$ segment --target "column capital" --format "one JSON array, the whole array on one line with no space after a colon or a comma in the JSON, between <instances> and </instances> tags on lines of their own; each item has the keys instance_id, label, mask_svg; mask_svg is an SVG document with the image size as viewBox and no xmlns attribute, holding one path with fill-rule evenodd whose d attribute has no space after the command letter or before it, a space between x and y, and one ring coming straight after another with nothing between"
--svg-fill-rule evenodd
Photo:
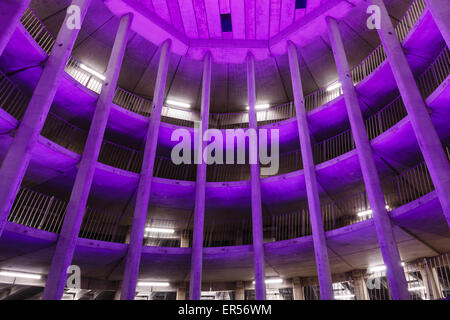
<instances>
[{"instance_id":1,"label":"column capital","mask_svg":"<svg viewBox=\"0 0 450 320\"><path fill-rule=\"evenodd\" d=\"M352 270L351 273L351 277L354 278L360 277L364 277L366 273L366 270L360 269L356 269L358 270Z\"/></svg>"}]
</instances>

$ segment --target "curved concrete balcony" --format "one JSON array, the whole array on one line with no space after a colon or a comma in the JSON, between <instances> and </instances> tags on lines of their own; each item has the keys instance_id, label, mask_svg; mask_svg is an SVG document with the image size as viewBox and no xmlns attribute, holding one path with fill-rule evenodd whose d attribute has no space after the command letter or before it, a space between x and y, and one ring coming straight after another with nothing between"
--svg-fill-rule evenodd
<instances>
[{"instance_id":1,"label":"curved concrete balcony","mask_svg":"<svg viewBox=\"0 0 450 320\"><path fill-rule=\"evenodd\" d=\"M0 61L0 65L6 74L10 74L14 81L27 91L32 91L42 70L38 67L45 59L53 44L52 37L32 12L28 10L23 19L24 27L19 27ZM445 45L428 11L421 0L416 0L397 27L397 32L403 43L407 57L413 71L418 75L429 66ZM67 72L58 89L55 99L54 110L66 119L72 119L79 123L86 123L91 119L102 81L79 68L80 63L72 58L66 68ZM372 54L352 70L352 75L360 97L364 115L368 117L396 96L396 85L389 65L385 59L384 50L380 45ZM329 91L325 88L306 96L306 102L311 133L318 141L335 135L337 130L347 125L348 118L340 88ZM142 140L147 124L151 102L118 88L107 127L113 132L124 134L131 139ZM287 149L297 148L298 134L294 111L291 103L280 106L276 106L266 111L258 112L261 128L280 129L282 138L281 143ZM164 107L163 120L158 141L159 145L169 148L174 144L170 139L172 132L181 126L193 127L193 120L199 120L196 112ZM233 114L212 114L211 127L228 128L245 127L248 121L247 112ZM424 54L423 47L428 48Z\"/></svg>"},{"instance_id":2,"label":"curved concrete balcony","mask_svg":"<svg viewBox=\"0 0 450 320\"><path fill-rule=\"evenodd\" d=\"M431 256L448 251L450 247L450 233L443 217L439 202L433 191L415 200L392 211L391 217L395 224L394 231L403 261L408 262L424 256ZM25 271L47 275L58 234L28 227L16 223L8 222L0 241L2 269L14 267L15 271ZM359 269L365 269L370 266L383 264L372 218L361 222L327 232L327 243L330 250L329 256L333 274ZM127 244L79 238L72 264L80 266L84 273L90 276L90 286L103 285L107 284L109 288L115 288L115 281L121 280L123 272L123 261L127 248ZM287 278L294 277L311 277L316 275L312 237L307 236L293 239L265 244L267 276ZM204 248L204 281L251 281L253 277L252 254L252 245L243 246ZM186 280L190 266L191 248L168 248L145 246L143 250L140 280L151 280L177 282Z\"/></svg>"},{"instance_id":3,"label":"curved concrete balcony","mask_svg":"<svg viewBox=\"0 0 450 320\"><path fill-rule=\"evenodd\" d=\"M50 115L34 154L27 178L38 184L47 180L54 188L70 190L76 171L76 167L83 149L83 132L54 115ZM399 98L398 98L367 120L366 124L376 156L376 162L381 176L393 174L393 170L402 171L420 161L420 152L409 120ZM96 171L92 193L94 197L110 201L128 199L133 193L137 185L142 157L140 152L105 141ZM332 192L349 188L362 180L358 159L349 130L315 145L314 154L316 158L318 179L323 191ZM195 165L174 165L171 160L160 157L157 164L152 197L154 203L182 208L189 208L193 207L195 184ZM450 134L448 126L449 104L450 98L448 62L450 58L447 48L419 80L420 86L425 94L432 92L425 101L432 110L432 119L441 138L445 142ZM281 157L283 171L278 175L262 179L262 191L266 206L277 205L302 201L306 196L303 173L300 161L301 157L298 152L285 155ZM249 208L250 185L248 181L238 181L224 182L230 179L246 179L245 171L228 170L234 166L224 166L225 170L211 175L210 180L226 180L219 182L210 182L207 186L207 199L214 209ZM11 114L20 119L26 99L18 93L4 90L9 93L6 97L19 96L12 106L6 104L2 110L1 131L12 134L19 122ZM5 153L12 138L4 134L1 140L1 154Z\"/></svg>"}]
</instances>

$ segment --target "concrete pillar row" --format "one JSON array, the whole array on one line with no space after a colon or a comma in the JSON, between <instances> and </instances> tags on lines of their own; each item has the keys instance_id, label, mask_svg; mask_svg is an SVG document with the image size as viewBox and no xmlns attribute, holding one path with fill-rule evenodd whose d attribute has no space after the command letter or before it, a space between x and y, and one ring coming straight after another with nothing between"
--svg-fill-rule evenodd
<instances>
[{"instance_id":1,"label":"concrete pillar row","mask_svg":"<svg viewBox=\"0 0 450 320\"><path fill-rule=\"evenodd\" d=\"M133 300L135 296L143 243L152 183L154 166L157 148L157 143L161 119L161 115L164 99L168 69L171 40L167 39L161 46L160 51L160 56L151 113L146 138L146 142L141 172L137 190L136 202L130 239L125 264L125 268L121 296L121 300Z\"/></svg>"},{"instance_id":2,"label":"concrete pillar row","mask_svg":"<svg viewBox=\"0 0 450 320\"><path fill-rule=\"evenodd\" d=\"M0 168L0 236L2 233L9 213L31 159L31 155L36 144L55 96L57 89L62 77L68 60L79 32L79 30L68 28L66 23L71 15L67 15L58 34L56 41L39 79L20 125L4 159ZM76 5L80 8L80 21L83 22L91 0L73 0L71 4Z\"/></svg>"},{"instance_id":3,"label":"concrete pillar row","mask_svg":"<svg viewBox=\"0 0 450 320\"><path fill-rule=\"evenodd\" d=\"M53 258L46 285L44 292L43 299L60 299L62 296L67 276L67 269L70 265L72 260L83 219L86 208L87 201L91 188L96 166L109 116L115 90L120 73L123 59L127 44L133 15L129 14L121 17L119 26L108 64L105 80L99 97L97 101L95 111L77 173L69 202L66 211L64 220Z\"/></svg>"},{"instance_id":4,"label":"concrete pillar row","mask_svg":"<svg viewBox=\"0 0 450 320\"><path fill-rule=\"evenodd\" d=\"M428 299L433 300L438 300L443 298L442 293L439 287L435 272L430 266L426 258L418 264L418 268L421 275L427 296Z\"/></svg>"},{"instance_id":5,"label":"concrete pillar row","mask_svg":"<svg viewBox=\"0 0 450 320\"><path fill-rule=\"evenodd\" d=\"M206 142L202 139L209 127L210 96L211 86L211 55L208 51L204 58L203 72L202 89L201 116L201 128L199 134L201 140L198 146L197 156L198 156L197 174L195 200L193 232L192 254L191 261L190 286L190 300L200 300L201 296L202 273L203 251L204 226L205 206L206 185L207 171L207 163L203 159L203 152L206 146Z\"/></svg>"},{"instance_id":6,"label":"concrete pillar row","mask_svg":"<svg viewBox=\"0 0 450 320\"><path fill-rule=\"evenodd\" d=\"M381 27L378 32L380 38L403 101L420 148L434 185L446 219L450 227L450 165L436 130L431 120L430 114L420 92L402 47L397 37L389 15L382 0L371 0L373 4L380 8L381 18ZM449 6L448 1L444 0L443 2L435 1L429 2L435 5L442 4L442 8L435 8L439 11L442 10L442 14L448 15L448 10Z\"/></svg>"},{"instance_id":7,"label":"concrete pillar row","mask_svg":"<svg viewBox=\"0 0 450 320\"><path fill-rule=\"evenodd\" d=\"M328 33L336 64L338 75L342 86L344 98L347 110L351 128L355 143L361 169L370 205L372 209L377 236L384 262L387 268L386 272L393 299L409 300L410 297L405 276L401 264L401 260L396 241L394 235L390 218L386 208L386 203L374 159L372 148L366 130L356 90L354 86L343 43L337 21L330 17L326 17Z\"/></svg>"},{"instance_id":8,"label":"concrete pillar row","mask_svg":"<svg viewBox=\"0 0 450 320\"><path fill-rule=\"evenodd\" d=\"M118 284L117 289L114 296L114 300L120 300L120 298L122 287L122 282L121 280Z\"/></svg>"},{"instance_id":9,"label":"concrete pillar row","mask_svg":"<svg viewBox=\"0 0 450 320\"><path fill-rule=\"evenodd\" d=\"M445 41L448 47L450 48L450 1L446 0L425 0L426 3L433 18Z\"/></svg>"},{"instance_id":10,"label":"concrete pillar row","mask_svg":"<svg viewBox=\"0 0 450 320\"><path fill-rule=\"evenodd\" d=\"M245 286L243 281L238 281L237 283L236 281L235 294L235 300L239 300L241 301L245 300Z\"/></svg>"},{"instance_id":11,"label":"concrete pillar row","mask_svg":"<svg viewBox=\"0 0 450 320\"><path fill-rule=\"evenodd\" d=\"M24 13L30 2L30 0L9 0L3 1L0 5L0 26L1 30L0 37L0 57L4 51L12 36L17 28L21 23L21 19Z\"/></svg>"},{"instance_id":12,"label":"concrete pillar row","mask_svg":"<svg viewBox=\"0 0 450 320\"><path fill-rule=\"evenodd\" d=\"M296 300L305 300L304 290L303 289L303 285L301 279L297 277L297 278L292 279L293 289L293 299Z\"/></svg>"},{"instance_id":13,"label":"concrete pillar row","mask_svg":"<svg viewBox=\"0 0 450 320\"><path fill-rule=\"evenodd\" d=\"M177 287L176 296L176 300L186 300L186 283L182 282L184 283L180 283Z\"/></svg>"},{"instance_id":14,"label":"concrete pillar row","mask_svg":"<svg viewBox=\"0 0 450 320\"><path fill-rule=\"evenodd\" d=\"M292 83L298 130L299 135L302 159L303 160L305 181L312 231L315 254L316 264L322 300L330 300L334 299L329 259L320 203L318 186L313 156L310 136L307 118L300 72L296 47L292 42L288 42L288 54Z\"/></svg>"},{"instance_id":15,"label":"concrete pillar row","mask_svg":"<svg viewBox=\"0 0 450 320\"><path fill-rule=\"evenodd\" d=\"M362 270L354 270L352 273L352 278L354 283L355 291L355 296L356 300L370 300L370 298L369 294L365 277L364 278L365 272Z\"/></svg>"},{"instance_id":16,"label":"concrete pillar row","mask_svg":"<svg viewBox=\"0 0 450 320\"><path fill-rule=\"evenodd\" d=\"M189 248L190 246L190 241L191 243L190 236L188 230L184 230L181 232L180 247L183 248Z\"/></svg>"},{"instance_id":17,"label":"concrete pillar row","mask_svg":"<svg viewBox=\"0 0 450 320\"><path fill-rule=\"evenodd\" d=\"M255 287L255 300L266 300L265 273L264 246L263 232L262 207L260 177L260 170L258 148L258 141L254 141L253 139L249 139L249 149L250 159L256 159L256 164L250 164L251 177L250 181L251 189L252 230L253 240L254 267ZM256 109L256 96L255 63L255 59L252 53L249 53L246 58L247 66L247 86L248 94L249 116L249 129L257 132L258 128Z\"/></svg>"}]
</instances>

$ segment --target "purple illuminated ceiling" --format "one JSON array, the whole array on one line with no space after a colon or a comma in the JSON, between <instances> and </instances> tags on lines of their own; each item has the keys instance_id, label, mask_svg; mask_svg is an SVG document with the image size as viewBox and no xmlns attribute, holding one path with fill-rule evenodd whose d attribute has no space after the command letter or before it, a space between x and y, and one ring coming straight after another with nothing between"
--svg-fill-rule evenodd
<instances>
[{"instance_id":1,"label":"purple illuminated ceiling","mask_svg":"<svg viewBox=\"0 0 450 320\"><path fill-rule=\"evenodd\" d=\"M118 19L108 8L103 0L93 0L72 54L77 59L100 73L104 73L118 25ZM133 33L129 41L119 81L119 86L140 96L151 99L153 93L159 53L158 46L140 34ZM211 112L228 112L245 111L247 100L245 70L245 64L221 63L214 61L212 67ZM315 36L316 40L307 44L302 42L299 48L299 61L305 95L331 84L337 77L332 56L326 35L314 30L302 33ZM281 104L293 100L287 55L277 55L273 50L268 58L256 62L257 96L258 103ZM190 102L194 108L199 109L202 62L172 52L169 65L168 82L166 93L168 99ZM366 25L366 9L360 0L357 6L343 19L340 27L344 38L350 64L354 66L361 62L380 42L376 32L368 32ZM57 34L64 17L64 3L58 1L46 2L31 0L31 6L52 34ZM405 2L386 0L391 15L399 21L409 4ZM197 41L230 42L265 41L266 51L268 40L256 40L235 39L231 33L222 39L193 39ZM168 11L158 6L179 5L177 0L149 1L158 13ZM153 15L158 21L174 31L176 35L187 39L186 35L161 17ZM178 28L184 27L183 16L176 18L176 14L170 16L171 21L183 21L183 26L178 22ZM270 25L280 25L279 20L267 18ZM284 3L291 2L282 0L279 14L283 14ZM147 21L142 23L142 29L145 25L150 30L160 30L151 28ZM334 0L326 3L345 3L349 2ZM217 12L217 28L220 28L219 12ZM295 22L296 24L306 20L306 16ZM317 30L323 29L324 24L320 22ZM182 1L192 7L193 1ZM309 13L319 12L324 8L318 8ZM201 57L205 48L209 48L208 42L207 47L199 50ZM263 15L256 15L255 19L263 19ZM248 50L244 47L240 52L244 54ZM300 34L296 41L303 41ZM254 32L261 32L259 26ZM219 1L205 1L205 5L210 2ZM208 24L212 23L208 17Z\"/></svg>"},{"instance_id":2,"label":"purple illuminated ceiling","mask_svg":"<svg viewBox=\"0 0 450 320\"><path fill-rule=\"evenodd\" d=\"M225 0L215 1L195 0L191 1L161 0L146 1L142 0L105 0L105 4L115 15L120 16L129 12L134 13L133 30L154 43L159 45L168 38L172 40L172 49L176 54L185 55L191 58L201 60L207 51L211 52L215 62L226 63L242 63L249 51L253 53L258 60L265 60L273 54L284 54L286 50L286 44L288 40L304 45L314 39L325 30L324 18L329 15L338 18L344 18L360 0L345 1L337 0L309 0L306 9L295 9L295 1L289 0L264 0L260 1L252 0ZM220 17L225 14L231 16L231 23L227 24L230 31L223 29Z\"/></svg>"}]
</instances>

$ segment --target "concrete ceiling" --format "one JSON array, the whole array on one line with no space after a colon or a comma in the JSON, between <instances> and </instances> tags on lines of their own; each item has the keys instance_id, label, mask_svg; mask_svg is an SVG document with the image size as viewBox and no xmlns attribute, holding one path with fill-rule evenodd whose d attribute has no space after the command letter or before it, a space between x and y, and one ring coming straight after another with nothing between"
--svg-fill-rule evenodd
<instances>
[{"instance_id":1,"label":"concrete ceiling","mask_svg":"<svg viewBox=\"0 0 450 320\"><path fill-rule=\"evenodd\" d=\"M107 9L102 0L93 0L73 50L73 55L82 62L104 74L118 24L118 19ZM130 37L119 81L120 87L144 97L151 98L153 94L159 54L158 47L133 32ZM212 112L229 112L245 110L247 97L246 86L245 64L227 64L213 63L212 88ZM337 77L333 59L327 35L318 34L315 40L299 49L299 58L305 93L310 93L335 81ZM293 100L288 63L286 55L272 56L256 63L257 99L259 103L278 104ZM200 105L202 62L172 54L170 60L166 96L170 99L190 102L196 109ZM351 66L356 65L380 43L375 31L369 31L366 26L366 6L355 6L349 17L342 20L340 25ZM147 2L161 17L189 35L201 37L219 37L216 26L210 20L199 22L195 11L181 9L187 6L192 7L191 1L173 0L155 0ZM269 15L262 22L260 17L252 17L242 14L242 19L255 19L255 37L265 37L289 25L296 19L301 19L302 10L293 10L292 2L282 0L279 6L271 6ZM31 0L31 6L52 34L57 34L65 15L65 9L70 4L70 0L59 0L49 1ZM411 0L387 0L387 4L394 22L400 18L410 4ZM204 2L207 13L218 17L220 5L210 10L210 1L196 0L192 2ZM231 37L253 37L253 31L235 29ZM307 5L314 7L319 0L310 0ZM263 23L271 25L269 29L261 27ZM245 1L239 7L243 7L252 1ZM261 5L271 4L267 1L261 1Z\"/></svg>"},{"instance_id":2,"label":"concrete ceiling","mask_svg":"<svg viewBox=\"0 0 450 320\"><path fill-rule=\"evenodd\" d=\"M191 39L230 39L267 40L293 23L302 19L308 13L329 0L308 0L305 8L295 9L296 0L216 0L212 1L208 0L137 0L140 4L148 10L156 14L166 22ZM233 28L231 32L222 32L220 14L231 14Z\"/></svg>"}]
</instances>

